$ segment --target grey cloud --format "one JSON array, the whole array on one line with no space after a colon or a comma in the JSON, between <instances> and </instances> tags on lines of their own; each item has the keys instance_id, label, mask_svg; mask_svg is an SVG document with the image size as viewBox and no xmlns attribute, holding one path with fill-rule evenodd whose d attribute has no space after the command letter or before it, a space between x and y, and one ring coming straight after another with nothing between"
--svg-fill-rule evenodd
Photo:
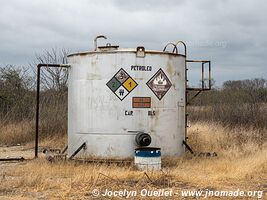
<instances>
[{"instance_id":1,"label":"grey cloud","mask_svg":"<svg viewBox=\"0 0 267 200\"><path fill-rule=\"evenodd\" d=\"M266 37L267 33L266 18L267 2L263 0L202 0L182 1L170 0L166 1L158 0L135 1L115 0L111 1L99 0L88 1L84 0L59 0L55 1L27 0L7 0L1 2L0 13L0 64L7 64L26 65L34 59L34 55L40 53L45 49L56 47L69 49L73 51L91 50L93 37L98 34L104 34L108 36L109 42L116 43L123 47L134 47L138 45L143 45L148 49L162 49L165 43L172 41L183 40L188 43L189 58L198 58L211 59L213 63L213 72L218 84L227 79L238 79L260 77L267 78L265 60L267 45Z\"/></svg>"}]
</instances>

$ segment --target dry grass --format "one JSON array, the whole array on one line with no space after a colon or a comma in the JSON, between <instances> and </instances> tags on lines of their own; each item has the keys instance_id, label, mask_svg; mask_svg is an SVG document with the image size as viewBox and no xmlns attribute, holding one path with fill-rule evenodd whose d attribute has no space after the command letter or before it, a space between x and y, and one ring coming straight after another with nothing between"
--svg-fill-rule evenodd
<instances>
[{"instance_id":1,"label":"dry grass","mask_svg":"<svg viewBox=\"0 0 267 200\"><path fill-rule=\"evenodd\" d=\"M218 190L223 189L234 190L238 189L245 190L267 190L266 186L267 178L267 144L264 138L266 130L243 129L241 128L231 129L223 127L219 124L203 123L195 123L189 130L189 144L197 151L216 151L219 156L210 158L200 157L193 157L189 153L179 158L165 158L163 162L163 171L157 172L147 172L147 176L144 172L136 171L132 165L122 166L102 164L79 164L72 162L48 163L43 158L5 169L1 178L0 195L20 197L32 199L44 197L44 199L92 199L91 191L96 188L103 191L107 188L114 190L122 189L135 190L158 188L171 188L175 191L179 191L183 189L191 189L212 188ZM66 140L62 139L58 144L61 144ZM49 146L48 139L45 144Z\"/></svg>"},{"instance_id":2,"label":"dry grass","mask_svg":"<svg viewBox=\"0 0 267 200\"><path fill-rule=\"evenodd\" d=\"M35 122L31 121L20 121L22 122L12 123L0 123L0 145L5 145L10 146L20 144L26 145L29 148L34 146L35 132ZM67 134L62 132L58 133L48 134L43 131L41 127L39 131L40 139L40 145L46 147L54 147L63 148L64 146L67 142Z\"/></svg>"},{"instance_id":3,"label":"dry grass","mask_svg":"<svg viewBox=\"0 0 267 200\"><path fill-rule=\"evenodd\" d=\"M34 137L33 124L34 126L33 122L29 121L20 121L22 122L14 123L0 123L0 144L3 145L3 144L8 145L13 145L25 143L29 141L33 140Z\"/></svg>"}]
</instances>

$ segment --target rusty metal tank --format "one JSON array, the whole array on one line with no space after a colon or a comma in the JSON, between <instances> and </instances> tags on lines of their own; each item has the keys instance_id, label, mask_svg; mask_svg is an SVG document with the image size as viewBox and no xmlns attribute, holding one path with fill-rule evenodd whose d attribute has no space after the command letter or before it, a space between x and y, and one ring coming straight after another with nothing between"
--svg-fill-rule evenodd
<instances>
[{"instance_id":1,"label":"rusty metal tank","mask_svg":"<svg viewBox=\"0 0 267 200\"><path fill-rule=\"evenodd\" d=\"M68 63L70 64L68 85L69 89L68 100L68 155L72 155L83 143L86 143L86 148L82 149L77 155L77 157L83 158L98 157L96 158L120 159L133 158L135 149L141 146L154 147L161 148L161 152L162 156L178 156L184 153L183 141L185 138L185 105L186 80L185 65L186 59L184 55L173 52L148 50L143 47L131 48L121 48L109 44L101 47L96 47L94 51L75 53L68 55Z\"/></svg>"}]
</instances>

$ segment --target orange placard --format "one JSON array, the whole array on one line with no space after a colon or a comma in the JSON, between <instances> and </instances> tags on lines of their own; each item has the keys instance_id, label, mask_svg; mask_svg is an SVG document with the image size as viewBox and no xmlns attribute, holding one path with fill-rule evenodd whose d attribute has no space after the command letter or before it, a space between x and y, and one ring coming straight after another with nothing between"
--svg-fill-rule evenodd
<instances>
[{"instance_id":1,"label":"orange placard","mask_svg":"<svg viewBox=\"0 0 267 200\"><path fill-rule=\"evenodd\" d=\"M133 97L132 100L132 107L135 108L151 108L151 97Z\"/></svg>"}]
</instances>

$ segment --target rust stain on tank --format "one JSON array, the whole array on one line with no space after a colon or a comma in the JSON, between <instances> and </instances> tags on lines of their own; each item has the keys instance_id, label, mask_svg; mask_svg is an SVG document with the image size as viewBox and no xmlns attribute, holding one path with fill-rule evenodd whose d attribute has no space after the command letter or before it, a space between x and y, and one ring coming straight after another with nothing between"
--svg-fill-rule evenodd
<instances>
[{"instance_id":1,"label":"rust stain on tank","mask_svg":"<svg viewBox=\"0 0 267 200\"><path fill-rule=\"evenodd\" d=\"M172 66L168 61L167 64L167 68L166 66L167 72L170 76L173 76L175 71L175 68L174 70Z\"/></svg>"}]
</instances>

